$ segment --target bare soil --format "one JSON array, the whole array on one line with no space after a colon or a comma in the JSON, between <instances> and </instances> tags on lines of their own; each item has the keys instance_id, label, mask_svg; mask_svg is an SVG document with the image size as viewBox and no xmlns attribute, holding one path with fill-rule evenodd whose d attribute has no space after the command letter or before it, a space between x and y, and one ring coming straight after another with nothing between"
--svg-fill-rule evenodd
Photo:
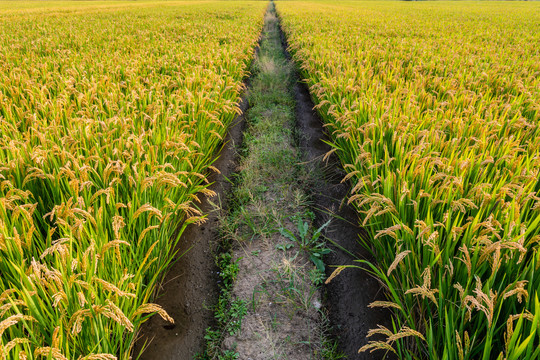
<instances>
[{"instance_id":1,"label":"bare soil","mask_svg":"<svg viewBox=\"0 0 540 360\"><path fill-rule=\"evenodd\" d=\"M228 179L236 170L238 154L236 149L241 143L245 124L244 115L237 117L226 136L225 144L213 166L220 170L220 174L214 172L209 179L213 184L209 188L217 193L216 197L203 199L200 208L203 213L208 214L206 223L200 226L193 224L187 227L178 243L178 259L168 273L158 295L157 303L163 307L175 320L175 324L171 324L154 315L142 326L141 336L137 342L134 353L138 354L146 342L147 344L140 360L178 360L191 359L203 349L205 329L213 324L213 306L216 302L218 294L218 281L217 268L214 261L218 237L218 218L223 210L231 184ZM242 113L248 107L245 96L241 103ZM216 208L213 204L222 201L221 207Z\"/></svg>"},{"instance_id":2,"label":"bare soil","mask_svg":"<svg viewBox=\"0 0 540 360\"><path fill-rule=\"evenodd\" d=\"M319 312L321 297L320 291L312 287L310 279L305 275L313 266L303 254L296 256L296 250L281 251L275 248L275 244L284 243L286 239L278 235L267 237L238 246L235 251L241 269L233 290L235 298L244 299L248 302L248 312L242 321L241 331L236 335L228 336L223 343L225 348L237 351L241 360L258 360L281 359L295 360L320 359L316 354L320 343ZM289 228L294 229L289 222Z\"/></svg>"}]
</instances>

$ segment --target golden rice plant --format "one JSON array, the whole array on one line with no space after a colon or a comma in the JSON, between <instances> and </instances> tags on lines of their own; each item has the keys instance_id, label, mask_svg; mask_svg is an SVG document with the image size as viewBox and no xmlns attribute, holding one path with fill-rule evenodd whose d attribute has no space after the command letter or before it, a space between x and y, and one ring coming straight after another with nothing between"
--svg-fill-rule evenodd
<instances>
[{"instance_id":1,"label":"golden rice plant","mask_svg":"<svg viewBox=\"0 0 540 360\"><path fill-rule=\"evenodd\" d=\"M197 206L202 196L211 195L206 177L229 124L239 111L238 102L261 28L265 4L261 2L118 3L114 2L79 5L61 2L32 3L9 2L0 5L0 359L129 359L139 326L151 315L157 313L166 320L173 321L158 305L152 304L156 288L175 255L175 246L186 225L205 220Z\"/></svg>"},{"instance_id":2,"label":"golden rice plant","mask_svg":"<svg viewBox=\"0 0 540 360\"><path fill-rule=\"evenodd\" d=\"M278 3L278 9L291 51L307 82L319 113L327 124L333 146L347 173L345 180L351 183L350 202L358 209L362 224L372 236L362 242L373 252L376 262L366 264L384 283L388 299L371 306L391 308L393 328L375 328L370 334L383 334L387 340L370 342L359 351L396 353L399 359L540 359L540 275L540 127L540 5L531 3L479 2L428 3L299 1Z\"/></svg>"}]
</instances>

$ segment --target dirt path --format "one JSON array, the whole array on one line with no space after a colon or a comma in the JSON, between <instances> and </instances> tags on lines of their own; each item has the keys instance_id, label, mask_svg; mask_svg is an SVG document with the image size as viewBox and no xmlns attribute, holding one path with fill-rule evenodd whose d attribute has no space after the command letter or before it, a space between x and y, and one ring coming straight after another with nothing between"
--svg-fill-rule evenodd
<instances>
[{"instance_id":1,"label":"dirt path","mask_svg":"<svg viewBox=\"0 0 540 360\"><path fill-rule=\"evenodd\" d=\"M208 214L206 223L200 226L194 224L187 227L179 242L178 259L167 275L158 296L157 302L176 320L174 326L157 316L153 316L142 327L141 336L136 345L135 354L138 354L142 346L147 342L147 346L140 359L144 360L178 360L191 359L204 348L204 330L214 323L212 308L216 302L218 287L218 277L215 262L215 254L218 238L218 219L222 214L223 209L217 209L212 203L221 202L223 208L228 194L232 189L229 179L236 170L239 146L242 142L243 129L246 123L242 114L234 122L225 140L225 144L213 166L220 170L220 174L213 173L209 180L214 183L209 188L217 193L217 197L203 199L200 208L204 214ZM242 113L247 109L247 101L244 97L241 104Z\"/></svg>"},{"instance_id":2,"label":"dirt path","mask_svg":"<svg viewBox=\"0 0 540 360\"><path fill-rule=\"evenodd\" d=\"M240 328L225 336L222 343L222 355L236 353L239 359L250 360L287 359L296 360L336 358L325 356L333 351L324 343L325 336L322 321L320 285L325 274L318 270L310 259L311 255L319 250L315 248L318 243L310 241L314 231L302 179L306 176L299 164L301 160L294 138L295 127L293 86L294 80L292 64L285 57L281 43L277 19L272 4L265 18L265 25L259 53L254 65L252 82L249 96L251 108L247 112L247 126L244 146L246 155L241 160L239 182L233 191L236 202L233 210L222 224L225 233L233 242L232 256L238 272L230 294L230 299L242 314Z\"/></svg>"}]
</instances>

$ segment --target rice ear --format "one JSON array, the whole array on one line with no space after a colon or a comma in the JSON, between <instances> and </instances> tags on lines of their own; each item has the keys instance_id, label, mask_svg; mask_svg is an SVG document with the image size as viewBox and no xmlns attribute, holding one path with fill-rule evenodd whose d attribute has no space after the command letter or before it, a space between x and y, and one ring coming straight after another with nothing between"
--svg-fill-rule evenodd
<instances>
[{"instance_id":1,"label":"rice ear","mask_svg":"<svg viewBox=\"0 0 540 360\"><path fill-rule=\"evenodd\" d=\"M389 277L393 270L395 270L397 267L406 256L412 252L413 251L407 250L401 252L396 255L394 260L387 270L387 277L388 275Z\"/></svg>"}]
</instances>

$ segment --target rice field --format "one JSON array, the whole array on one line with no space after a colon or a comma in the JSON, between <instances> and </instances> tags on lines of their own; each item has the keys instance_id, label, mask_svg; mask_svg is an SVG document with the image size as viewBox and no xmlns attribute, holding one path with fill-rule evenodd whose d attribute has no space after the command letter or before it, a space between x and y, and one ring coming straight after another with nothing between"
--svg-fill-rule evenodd
<instances>
[{"instance_id":1,"label":"rice field","mask_svg":"<svg viewBox=\"0 0 540 360\"><path fill-rule=\"evenodd\" d=\"M203 197L212 195L208 179L228 128L240 111L238 105L263 26L267 1L0 1L0 359L137 359L133 349L141 324L154 315L175 322L156 302L157 289L177 255L175 249L186 226L205 222L198 205ZM329 133L332 150L340 159L350 191L347 201L357 208L360 224L369 235L358 239L373 255L373 261L359 260L358 266L368 270L380 280L387 299L370 304L392 310L392 327L377 326L368 333L372 340L358 351L403 359L532 360L540 357L540 98L540 4L528 2L416 2L311 0L307 1L277 1L276 7L290 50ZM361 271L340 266L328 281L343 271Z\"/></svg>"},{"instance_id":2,"label":"rice field","mask_svg":"<svg viewBox=\"0 0 540 360\"><path fill-rule=\"evenodd\" d=\"M207 178L228 126L239 111L238 103L263 23L266 3L242 1L138 2L4 2L0 5L0 359L129 359L138 329L144 320L156 313L170 321L174 321L159 306L153 303L157 286L174 257L175 246L186 225L205 221L197 206L202 196L210 195Z\"/></svg>"},{"instance_id":3,"label":"rice field","mask_svg":"<svg viewBox=\"0 0 540 360\"><path fill-rule=\"evenodd\" d=\"M344 180L351 184L350 202L358 209L361 223L369 232L369 238L360 240L373 252L375 263L363 261L384 285L388 300L370 306L392 308L392 328L379 326L369 333L382 335L384 340L373 340L359 351L395 353L399 359L540 359L540 275L540 127L540 4L507 2L379 2L279 1L277 7L289 47L331 136L333 148L347 173Z\"/></svg>"}]
</instances>

